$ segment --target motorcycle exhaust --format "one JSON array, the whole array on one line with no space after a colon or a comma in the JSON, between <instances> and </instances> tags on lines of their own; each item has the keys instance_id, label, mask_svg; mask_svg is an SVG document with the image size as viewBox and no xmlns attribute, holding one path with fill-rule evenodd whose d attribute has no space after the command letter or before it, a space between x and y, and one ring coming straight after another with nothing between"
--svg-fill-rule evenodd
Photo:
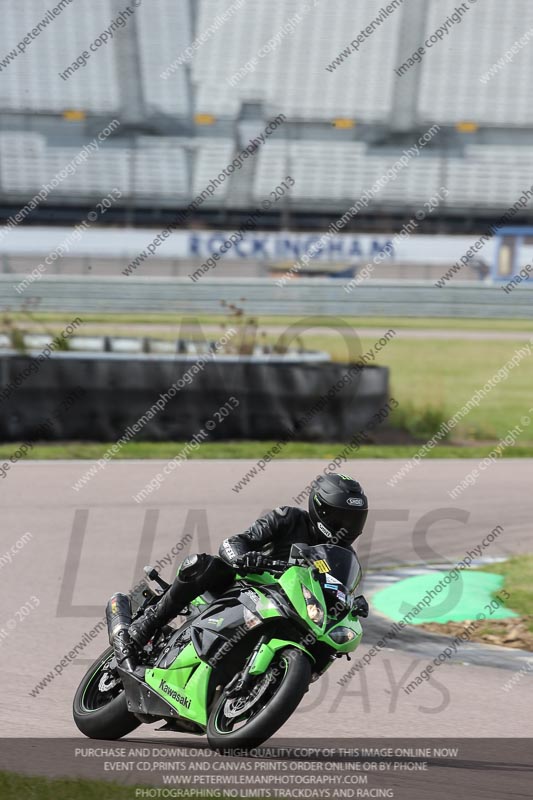
<instances>
[{"instance_id":1,"label":"motorcycle exhaust","mask_svg":"<svg viewBox=\"0 0 533 800\"><path fill-rule=\"evenodd\" d=\"M128 629L132 622L132 616L131 601L130 597L122 593L116 593L109 599L106 609L106 617L110 644L113 646L117 660L120 667L129 671L133 671L136 665L132 657L134 653L134 649L128 634Z\"/></svg>"}]
</instances>

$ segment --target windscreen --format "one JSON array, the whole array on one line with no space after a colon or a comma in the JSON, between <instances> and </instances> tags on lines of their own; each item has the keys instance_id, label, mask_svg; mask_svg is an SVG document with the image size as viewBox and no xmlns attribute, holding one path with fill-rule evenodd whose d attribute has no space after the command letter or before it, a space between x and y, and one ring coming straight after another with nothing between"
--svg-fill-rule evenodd
<instances>
[{"instance_id":1,"label":"windscreen","mask_svg":"<svg viewBox=\"0 0 533 800\"><path fill-rule=\"evenodd\" d=\"M349 594L353 593L361 580L362 572L361 566L354 552L346 548L328 544L312 546L301 544L294 544L291 549L290 557L292 561L300 563L304 562L309 566L314 566L318 571L322 582L327 584L331 577L339 582Z\"/></svg>"}]
</instances>

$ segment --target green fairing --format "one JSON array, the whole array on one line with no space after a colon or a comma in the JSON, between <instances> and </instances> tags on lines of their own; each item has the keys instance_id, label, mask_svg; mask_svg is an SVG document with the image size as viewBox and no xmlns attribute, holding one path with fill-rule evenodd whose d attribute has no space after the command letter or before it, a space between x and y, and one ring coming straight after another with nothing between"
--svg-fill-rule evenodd
<instances>
[{"instance_id":1,"label":"green fairing","mask_svg":"<svg viewBox=\"0 0 533 800\"><path fill-rule=\"evenodd\" d=\"M327 617L324 595L320 583L312 577L308 568L297 566L292 566L276 581L281 586L293 606L301 618L305 620L315 638L310 640L322 641L340 653L349 653L359 645L362 637L362 629L358 619L349 612L326 631ZM308 616L306 604L302 589L303 584L317 599L324 613L324 622L322 626L316 625ZM272 602L259 591L255 589L261 598L256 609L264 619L280 615ZM354 632L356 638L341 644L336 642L329 636L330 632L341 627L347 627ZM254 663L254 674L264 671L258 665L264 663L263 659ZM286 641L286 646L294 644ZM271 659L266 664L266 669Z\"/></svg>"},{"instance_id":2,"label":"green fairing","mask_svg":"<svg viewBox=\"0 0 533 800\"><path fill-rule=\"evenodd\" d=\"M314 661L311 655L305 647L289 640L271 639L269 642L262 645L255 656L249 673L255 675L263 674L269 667L277 651L287 647L297 648L304 652Z\"/></svg>"},{"instance_id":3,"label":"green fairing","mask_svg":"<svg viewBox=\"0 0 533 800\"><path fill-rule=\"evenodd\" d=\"M340 653L348 653L355 649L360 643L362 636L362 628L357 618L348 613L346 616L333 626L329 628L326 634L318 639L325 642L330 646L335 648ZM329 634L334 630L341 627L348 628L354 632L356 638L350 641L340 644L331 639Z\"/></svg>"},{"instance_id":4,"label":"green fairing","mask_svg":"<svg viewBox=\"0 0 533 800\"><path fill-rule=\"evenodd\" d=\"M281 616L280 612L274 603L266 596L257 589L254 589L258 595L260 599L257 605L256 610L263 619L267 619Z\"/></svg>"},{"instance_id":5,"label":"green fairing","mask_svg":"<svg viewBox=\"0 0 533 800\"><path fill-rule=\"evenodd\" d=\"M312 578L311 572L308 568L299 566L293 566L286 571L279 579L279 583L287 595L294 608L315 634L317 638L324 632L327 618L327 612L322 589L320 583ZM320 627L310 620L307 611L307 607L305 599L303 595L302 586L303 584L317 599L324 614L323 624Z\"/></svg>"},{"instance_id":6,"label":"green fairing","mask_svg":"<svg viewBox=\"0 0 533 800\"><path fill-rule=\"evenodd\" d=\"M189 643L179 655L170 668L164 669L157 668L146 671L145 682L184 717L202 725L207 725L206 704L208 683L212 668L200 659L196 653L193 644ZM175 692L178 696L173 698L171 692Z\"/></svg>"},{"instance_id":7,"label":"green fairing","mask_svg":"<svg viewBox=\"0 0 533 800\"><path fill-rule=\"evenodd\" d=\"M264 572L259 574L250 574L243 576L238 575L237 579L245 578L247 582L257 583L263 585L274 585L278 583L277 579L269 573Z\"/></svg>"}]
</instances>

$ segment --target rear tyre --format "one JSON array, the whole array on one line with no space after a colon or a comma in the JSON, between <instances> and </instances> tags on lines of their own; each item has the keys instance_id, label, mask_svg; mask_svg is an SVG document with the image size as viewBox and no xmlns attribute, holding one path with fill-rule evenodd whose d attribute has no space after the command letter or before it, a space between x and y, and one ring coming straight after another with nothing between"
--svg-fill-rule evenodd
<instances>
[{"instance_id":1,"label":"rear tyre","mask_svg":"<svg viewBox=\"0 0 533 800\"><path fill-rule=\"evenodd\" d=\"M120 680L109 675L106 670L114 655L113 647L109 647L94 663L89 669L78 687L73 703L73 717L76 725L81 732L89 738L113 740L121 738L136 729L141 724L134 715L128 711L126 697L123 686Z\"/></svg>"},{"instance_id":2,"label":"rear tyre","mask_svg":"<svg viewBox=\"0 0 533 800\"><path fill-rule=\"evenodd\" d=\"M278 653L278 656L265 673L257 677L253 684L239 698L228 700L223 693L210 713L207 728L207 737L210 745L215 751L229 748L248 749L256 747L271 737L289 718L296 709L308 689L312 674L312 669L308 656L297 648L288 647Z\"/></svg>"}]
</instances>

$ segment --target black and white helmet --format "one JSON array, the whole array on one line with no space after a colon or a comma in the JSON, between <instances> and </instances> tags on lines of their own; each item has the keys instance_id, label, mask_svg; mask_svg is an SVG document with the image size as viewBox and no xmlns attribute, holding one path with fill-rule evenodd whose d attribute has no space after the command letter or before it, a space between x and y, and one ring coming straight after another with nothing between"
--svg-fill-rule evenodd
<instances>
[{"instance_id":1,"label":"black and white helmet","mask_svg":"<svg viewBox=\"0 0 533 800\"><path fill-rule=\"evenodd\" d=\"M315 482L315 486L309 497L309 515L317 532L325 543L336 544L340 546L347 546L353 543L362 533L368 513L368 502L361 486L358 482L347 476L339 474L331 474L324 476L319 476Z\"/></svg>"}]
</instances>

